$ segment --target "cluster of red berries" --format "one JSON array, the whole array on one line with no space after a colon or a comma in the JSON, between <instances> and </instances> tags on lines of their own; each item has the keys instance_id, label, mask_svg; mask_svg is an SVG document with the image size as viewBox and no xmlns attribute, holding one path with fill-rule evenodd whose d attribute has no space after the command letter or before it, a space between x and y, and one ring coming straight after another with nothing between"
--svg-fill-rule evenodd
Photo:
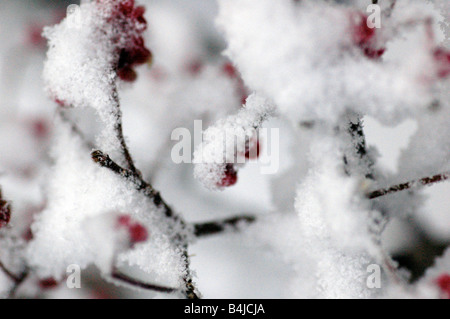
<instances>
[{"instance_id":1,"label":"cluster of red berries","mask_svg":"<svg viewBox=\"0 0 450 319\"><path fill-rule=\"evenodd\" d=\"M130 243L132 247L133 245L141 242L145 242L148 238L148 232L146 228L142 225L139 223L132 221L131 217L128 215L120 215L117 219L117 224L118 228L126 228L128 232Z\"/></svg>"},{"instance_id":2,"label":"cluster of red berries","mask_svg":"<svg viewBox=\"0 0 450 319\"><path fill-rule=\"evenodd\" d=\"M238 176L237 175L237 171L234 165L230 163L227 163L224 168L224 175L220 182L219 182L217 186L222 187L228 187L232 186L237 183ZM259 157L260 153L260 144L258 140L254 139L246 144L246 149L245 147L244 155L246 159L255 159Z\"/></svg>"},{"instance_id":3,"label":"cluster of red berries","mask_svg":"<svg viewBox=\"0 0 450 319\"><path fill-rule=\"evenodd\" d=\"M0 229L4 227L9 223L11 216L11 211L10 206L8 202L3 200L2 198L1 189L0 192Z\"/></svg>"},{"instance_id":4,"label":"cluster of red berries","mask_svg":"<svg viewBox=\"0 0 450 319\"><path fill-rule=\"evenodd\" d=\"M135 0L97 0L98 5L111 6L110 18L107 20L117 29L118 39L114 39L118 45L117 50L118 58L116 68L118 77L125 81L131 82L135 80L137 76L134 67L151 61L152 55L150 50L145 47L144 39L142 34L147 29L147 22L144 17L145 9L143 6L135 6Z\"/></svg>"},{"instance_id":5,"label":"cluster of red berries","mask_svg":"<svg viewBox=\"0 0 450 319\"><path fill-rule=\"evenodd\" d=\"M360 49L367 58L376 60L380 58L385 52L385 48L382 47L380 48L376 46L376 28L370 28L367 22L368 17L362 13L357 13L355 14L351 14L352 24L351 30L353 43L360 48Z\"/></svg>"}]
</instances>

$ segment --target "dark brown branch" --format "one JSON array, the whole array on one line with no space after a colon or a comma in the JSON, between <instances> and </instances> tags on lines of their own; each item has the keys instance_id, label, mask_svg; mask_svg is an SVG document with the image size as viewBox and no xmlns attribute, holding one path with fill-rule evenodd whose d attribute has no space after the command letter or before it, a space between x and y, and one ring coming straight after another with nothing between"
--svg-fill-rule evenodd
<instances>
[{"instance_id":1,"label":"dark brown branch","mask_svg":"<svg viewBox=\"0 0 450 319\"><path fill-rule=\"evenodd\" d=\"M140 175L140 174L135 165L130 152L126 143L125 138L123 132L122 118L122 114L120 106L119 96L115 83L112 90L112 96L114 100L115 105L114 114L116 118L114 129L118 140L120 144L121 150L129 170L135 174Z\"/></svg>"},{"instance_id":2,"label":"dark brown branch","mask_svg":"<svg viewBox=\"0 0 450 319\"><path fill-rule=\"evenodd\" d=\"M202 223L198 223L194 224L194 235L197 237L202 237L217 234L225 231L229 229L237 230L240 225L245 223L248 224L252 223L256 221L256 216L237 216L222 220Z\"/></svg>"},{"instance_id":3,"label":"dark brown branch","mask_svg":"<svg viewBox=\"0 0 450 319\"><path fill-rule=\"evenodd\" d=\"M435 175L431 177L427 177L417 180L395 185L388 188L381 189L373 191L365 195L367 198L372 199L380 197L386 195L409 189L416 187L430 185L447 180L450 176L450 172L446 172L444 173Z\"/></svg>"},{"instance_id":4,"label":"dark brown branch","mask_svg":"<svg viewBox=\"0 0 450 319\"><path fill-rule=\"evenodd\" d=\"M1 270L12 280L17 283L18 282L21 280L22 275L17 275L7 269L1 261L0 262L0 270Z\"/></svg>"},{"instance_id":5,"label":"dark brown branch","mask_svg":"<svg viewBox=\"0 0 450 319\"><path fill-rule=\"evenodd\" d=\"M122 273L116 269L115 268L110 276L114 279L135 287L143 289L150 290L162 293L172 293L178 291L178 289L148 283L144 283L128 276Z\"/></svg>"},{"instance_id":6,"label":"dark brown branch","mask_svg":"<svg viewBox=\"0 0 450 319\"><path fill-rule=\"evenodd\" d=\"M354 173L350 164L357 160L358 163L358 167L364 167L364 172L357 172L360 173L364 173L365 177L372 180L374 179L374 162L367 150L365 134L364 133L362 120L360 116L356 114L351 115L353 116L349 116L347 131L350 136L350 142L353 146L352 151L345 154L343 159L344 163L344 169L347 174L351 175Z\"/></svg>"}]
</instances>

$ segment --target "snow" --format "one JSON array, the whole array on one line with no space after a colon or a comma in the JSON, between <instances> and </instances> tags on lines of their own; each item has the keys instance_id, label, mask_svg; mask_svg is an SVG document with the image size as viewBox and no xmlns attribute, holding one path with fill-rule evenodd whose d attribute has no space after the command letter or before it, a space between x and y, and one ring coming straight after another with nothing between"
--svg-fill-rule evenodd
<instances>
[{"instance_id":1,"label":"snow","mask_svg":"<svg viewBox=\"0 0 450 319\"><path fill-rule=\"evenodd\" d=\"M273 116L275 112L275 108L271 102L260 96L256 95L252 95L247 98L245 106L235 115L231 115L224 120L219 120L216 124L209 127L203 134L203 141L194 152L194 161L195 165L194 176L202 182L208 189L220 189L220 183L224 176L224 163L244 164L246 160L244 157L246 150L246 143L250 143L251 140L257 138L258 134L257 130L267 118Z\"/></svg>"},{"instance_id":2,"label":"snow","mask_svg":"<svg viewBox=\"0 0 450 319\"><path fill-rule=\"evenodd\" d=\"M291 1L278 1L264 0L257 3L251 0L244 1L220 1L220 13L217 21L228 42L226 53L237 65L246 84L253 90L260 92L273 100L285 115L295 122L319 119L336 122L342 114L350 108L358 112L372 116L386 123L395 124L408 117L415 116L422 113L433 97L429 85L421 80L431 69L430 55L423 44L425 40L423 34L417 36L414 48L402 53L400 58L384 63L363 58L352 45L349 33L349 10L342 7L328 5L321 1L306 2L296 5ZM397 9L392 23L401 23L410 17L410 10L404 13ZM427 13L421 10L419 15L425 17Z\"/></svg>"},{"instance_id":3,"label":"snow","mask_svg":"<svg viewBox=\"0 0 450 319\"><path fill-rule=\"evenodd\" d=\"M61 22L44 30L49 45L45 58L43 48L31 49L16 39L22 39L25 13L32 15L30 7L6 0L0 4L0 29L11 28L11 37L1 41L0 114L0 183L5 198L14 204L10 227L0 230L0 256L5 265L19 273L26 263L32 270L31 279L22 286L19 296L40 296L37 279L51 277L63 280L68 264L80 264L84 276L100 277L118 285L110 276L114 266L137 279L169 287L181 287L186 273L184 253L174 241L174 232L189 237L189 257L194 280L204 298L439 298L435 278L450 270L448 249L416 283L408 284L392 279L387 258L416 253L425 239L444 247L449 242L448 182L368 201L365 192L450 170L448 79L438 79L431 52L435 46L448 46L448 0L432 1L443 9L440 15L424 1L398 0L390 19L385 19L376 44L387 48L381 59L368 59L352 41L350 12L357 8L364 12L366 1L219 0L136 1L146 5L149 29L144 38L154 56L153 65L140 66L138 80L132 84L119 82L112 66L117 54L106 12L99 10L93 2L85 1ZM245 214L256 215L258 221L235 232L193 240L190 230L166 218L148 197L137 191L132 182L93 162L90 156L94 146L108 153L115 162L124 163L114 126L122 112L124 135L137 168L187 224ZM262 162L241 162L246 145L263 128L279 129L279 166L275 174L261 175ZM202 120L203 141L192 145L194 163L176 164L170 157L174 143L170 134L179 127L193 133L195 120ZM149 240L130 246L126 232L117 228L117 216L128 214L148 230ZM352 139L348 131L348 121L362 120L369 157L359 158L354 147L362 138ZM226 162L234 162L240 179L234 187L220 187ZM146 293L116 286L107 288L128 297L177 298L181 295ZM51 298L73 296L80 298L95 295L90 286L73 293L61 286L44 296ZM382 266L382 289L367 288L368 266L374 264ZM84 140L57 116L55 99L65 105L67 118L77 124L84 136ZM434 40L429 38L423 24L409 22L433 17ZM40 138L32 126L40 117L48 126L48 134ZM0 271L0 296L6 296L12 282ZM236 77L230 77L223 69L225 62L236 67ZM408 278L407 269L396 270L398 279ZM242 87L251 93L242 106ZM31 223L33 239L25 237ZM372 170L376 180L367 177Z\"/></svg>"},{"instance_id":4,"label":"snow","mask_svg":"<svg viewBox=\"0 0 450 319\"><path fill-rule=\"evenodd\" d=\"M116 254L119 262L137 265L146 271L154 271L156 279L164 278L174 285L178 284L182 262L180 252L171 244L167 227L161 219L161 213L151 202L138 192L125 180L110 171L95 164L90 157L90 153L79 137L75 136L68 124L61 121L57 126L57 136L52 152L55 157L55 164L51 173L48 191L48 205L38 217L32 227L33 239L28 246L26 254L28 264L36 268L38 275L43 278L52 277L59 279L66 271L67 265L76 264L84 268L94 263L106 276L110 273L115 263ZM127 212L148 226L150 237L148 242L136 245L136 248L128 252L120 253L120 233L114 231L118 214Z\"/></svg>"}]
</instances>

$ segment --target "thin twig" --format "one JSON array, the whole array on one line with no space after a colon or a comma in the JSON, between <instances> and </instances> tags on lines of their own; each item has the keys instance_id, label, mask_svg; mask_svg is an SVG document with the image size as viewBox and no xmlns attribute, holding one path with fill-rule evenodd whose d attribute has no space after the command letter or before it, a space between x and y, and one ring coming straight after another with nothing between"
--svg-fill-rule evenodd
<instances>
[{"instance_id":1,"label":"thin twig","mask_svg":"<svg viewBox=\"0 0 450 319\"><path fill-rule=\"evenodd\" d=\"M9 278L15 282L21 281L20 280L21 276L19 276L13 273L7 269L1 261L0 262L0 268Z\"/></svg>"},{"instance_id":2,"label":"thin twig","mask_svg":"<svg viewBox=\"0 0 450 319\"><path fill-rule=\"evenodd\" d=\"M244 223L248 224L252 223L256 221L256 216L247 216L238 216L217 221L213 221L202 223L198 223L194 224L194 235L197 237L202 237L216 234L221 233L227 230L227 229L231 229L236 230L240 225Z\"/></svg>"},{"instance_id":3,"label":"thin twig","mask_svg":"<svg viewBox=\"0 0 450 319\"><path fill-rule=\"evenodd\" d=\"M60 108L57 110L57 114L61 120L69 125L70 125L72 132L79 136L88 149L93 149L96 147L95 146L92 142L88 140L79 127L67 116L65 112L66 111L64 108Z\"/></svg>"},{"instance_id":4,"label":"thin twig","mask_svg":"<svg viewBox=\"0 0 450 319\"><path fill-rule=\"evenodd\" d=\"M114 82L112 89L112 96L114 100L115 107L114 112L115 118L116 116L115 122L114 129L118 140L120 144L121 150L129 170L131 170L134 174L141 175L135 166L135 165L130 152L126 143L123 131L122 116L122 112L120 106L119 95L117 91L117 87Z\"/></svg>"},{"instance_id":5,"label":"thin twig","mask_svg":"<svg viewBox=\"0 0 450 319\"><path fill-rule=\"evenodd\" d=\"M447 180L450 176L450 172L446 172L444 173L435 175L431 177L425 177L418 180L411 181L404 183L398 184L387 188L375 190L365 195L367 198L372 199L380 197L386 195L409 189L416 187L430 185Z\"/></svg>"},{"instance_id":6,"label":"thin twig","mask_svg":"<svg viewBox=\"0 0 450 319\"><path fill-rule=\"evenodd\" d=\"M172 293L178 291L178 289L174 288L157 285L148 283L144 283L126 275L122 273L118 270L114 269L111 275L112 278L114 279L130 285L133 286L143 289L150 290L162 293Z\"/></svg>"}]
</instances>

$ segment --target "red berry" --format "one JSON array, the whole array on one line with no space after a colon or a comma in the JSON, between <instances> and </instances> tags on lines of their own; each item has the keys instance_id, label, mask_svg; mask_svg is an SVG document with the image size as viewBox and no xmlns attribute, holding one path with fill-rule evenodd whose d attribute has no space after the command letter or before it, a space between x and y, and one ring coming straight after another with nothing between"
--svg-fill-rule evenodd
<instances>
[{"instance_id":1,"label":"red berry","mask_svg":"<svg viewBox=\"0 0 450 319\"><path fill-rule=\"evenodd\" d=\"M356 23L353 27L353 34L352 32L353 40L354 42L359 45L365 45L367 44L374 38L375 34L375 30L374 28L370 28L367 23L367 18L368 18L365 14L359 13L357 13L356 22Z\"/></svg>"},{"instance_id":2,"label":"red berry","mask_svg":"<svg viewBox=\"0 0 450 319\"><path fill-rule=\"evenodd\" d=\"M360 12L351 15L352 23L352 28L351 30L353 43L360 48L364 55L370 59L378 59L385 53L385 48L378 48L375 46L376 38L376 28L369 28L367 21L368 17L364 14Z\"/></svg>"},{"instance_id":3,"label":"red berry","mask_svg":"<svg viewBox=\"0 0 450 319\"><path fill-rule=\"evenodd\" d=\"M145 7L141 6L137 6L139 7L136 7L134 13L133 11L133 16L135 17L138 22L144 25L148 24L144 16L145 11Z\"/></svg>"},{"instance_id":4,"label":"red berry","mask_svg":"<svg viewBox=\"0 0 450 319\"><path fill-rule=\"evenodd\" d=\"M132 82L136 80L137 76L137 73L130 67L124 67L119 69L118 69L117 73L118 77L124 81L128 82Z\"/></svg>"},{"instance_id":5,"label":"red berry","mask_svg":"<svg viewBox=\"0 0 450 319\"><path fill-rule=\"evenodd\" d=\"M450 75L450 51L447 51L443 48L436 48L433 53L434 59L437 64L438 69L437 74L439 78L444 78Z\"/></svg>"},{"instance_id":6,"label":"red berry","mask_svg":"<svg viewBox=\"0 0 450 319\"><path fill-rule=\"evenodd\" d=\"M145 242L148 238L148 233L146 228L140 224L138 223L133 223L129 228L129 233L131 240L132 243L135 244L141 242Z\"/></svg>"},{"instance_id":7,"label":"red berry","mask_svg":"<svg viewBox=\"0 0 450 319\"><path fill-rule=\"evenodd\" d=\"M128 215L120 215L117 219L117 227L120 228L126 228L128 232L129 238L132 245L137 243L146 241L148 238L148 232L146 228L142 225L140 223L134 222L132 220L130 216Z\"/></svg>"},{"instance_id":8,"label":"red berry","mask_svg":"<svg viewBox=\"0 0 450 319\"><path fill-rule=\"evenodd\" d=\"M436 282L445 297L445 298L450 299L450 275L448 274L443 274L437 278Z\"/></svg>"},{"instance_id":9,"label":"red berry","mask_svg":"<svg viewBox=\"0 0 450 319\"><path fill-rule=\"evenodd\" d=\"M39 285L41 289L52 289L58 286L58 282L53 278L46 278L39 281Z\"/></svg>"},{"instance_id":10,"label":"red berry","mask_svg":"<svg viewBox=\"0 0 450 319\"><path fill-rule=\"evenodd\" d=\"M367 47L366 49L365 47L363 53L364 51L365 56L371 59L378 59L384 54L385 50L385 48L377 49L375 49Z\"/></svg>"},{"instance_id":11,"label":"red berry","mask_svg":"<svg viewBox=\"0 0 450 319\"><path fill-rule=\"evenodd\" d=\"M237 172L234 168L232 164L226 164L225 169L225 175L221 181L218 186L223 187L228 187L234 185L237 181Z\"/></svg>"}]
</instances>

